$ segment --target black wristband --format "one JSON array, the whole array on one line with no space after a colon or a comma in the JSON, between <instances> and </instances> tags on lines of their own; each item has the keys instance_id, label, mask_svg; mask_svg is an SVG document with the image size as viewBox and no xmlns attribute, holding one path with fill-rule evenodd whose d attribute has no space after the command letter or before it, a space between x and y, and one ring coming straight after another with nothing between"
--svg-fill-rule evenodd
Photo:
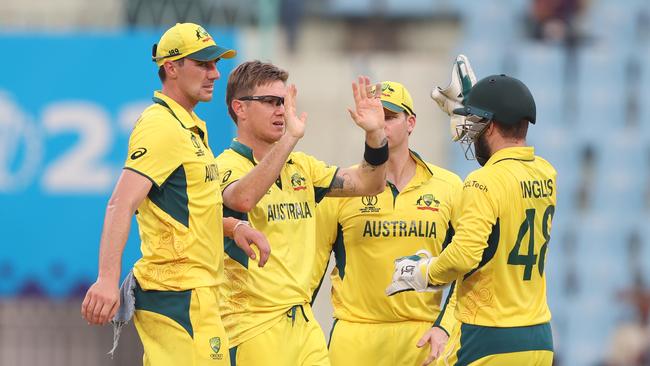
<instances>
[{"instance_id":1,"label":"black wristband","mask_svg":"<svg viewBox=\"0 0 650 366\"><path fill-rule=\"evenodd\" d=\"M384 164L388 160L389 154L388 143L386 143L382 146L378 148L371 148L366 142L365 147L364 156L364 160L369 164L373 166L378 166Z\"/></svg>"}]
</instances>

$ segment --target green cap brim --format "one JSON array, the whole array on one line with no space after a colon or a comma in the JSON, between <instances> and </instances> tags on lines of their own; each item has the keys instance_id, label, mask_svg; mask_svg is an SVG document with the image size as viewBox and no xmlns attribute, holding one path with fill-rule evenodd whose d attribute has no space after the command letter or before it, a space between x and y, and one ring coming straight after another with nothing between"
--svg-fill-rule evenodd
<instances>
[{"instance_id":1,"label":"green cap brim","mask_svg":"<svg viewBox=\"0 0 650 366\"><path fill-rule=\"evenodd\" d=\"M381 102L384 108L385 108L393 112L398 113L405 111L406 111L405 108L402 107L390 102L382 100Z\"/></svg>"},{"instance_id":2,"label":"green cap brim","mask_svg":"<svg viewBox=\"0 0 650 366\"><path fill-rule=\"evenodd\" d=\"M234 50L221 47L217 46L209 46L186 56L187 58L192 59L198 61L210 61L215 60L219 58L232 58L236 56L236 51Z\"/></svg>"},{"instance_id":3,"label":"green cap brim","mask_svg":"<svg viewBox=\"0 0 650 366\"><path fill-rule=\"evenodd\" d=\"M465 107L454 109L453 112L454 114L463 116L474 115L484 118L488 119L492 119L494 115L492 112L490 112L483 110L482 109L469 106L465 106Z\"/></svg>"}]
</instances>

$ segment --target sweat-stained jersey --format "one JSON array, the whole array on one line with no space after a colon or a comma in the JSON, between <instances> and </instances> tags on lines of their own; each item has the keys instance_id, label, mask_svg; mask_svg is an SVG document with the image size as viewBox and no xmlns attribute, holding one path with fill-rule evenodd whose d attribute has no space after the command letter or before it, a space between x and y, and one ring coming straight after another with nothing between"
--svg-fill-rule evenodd
<instances>
[{"instance_id":1,"label":"sweat-stained jersey","mask_svg":"<svg viewBox=\"0 0 650 366\"><path fill-rule=\"evenodd\" d=\"M461 196L458 223L453 240L436 262L429 267L429 281L434 284L447 283L462 277L457 283L458 305L456 311L458 320L466 324L495 327L518 327L545 323L550 321L551 316L546 299L545 261L550 238L551 225L556 203L556 171L547 161L535 155L533 147L512 147L497 151L482 168L473 172L466 178Z\"/></svg>"},{"instance_id":2,"label":"sweat-stained jersey","mask_svg":"<svg viewBox=\"0 0 650 366\"><path fill-rule=\"evenodd\" d=\"M310 284L315 248L315 206L329 190L337 169L301 152L292 152L281 171L280 176L265 195L249 213L236 212L224 206L224 216L248 220L253 227L265 235L271 245L272 255L263 269L253 263L249 264L248 257L228 237L225 241L225 282L220 286L221 296L220 313L233 347L269 329L294 305L309 303L311 299ZM216 158L222 178L221 185L222 191L229 185L246 175L257 164L250 148L235 140L230 147Z\"/></svg>"},{"instance_id":3,"label":"sweat-stained jersey","mask_svg":"<svg viewBox=\"0 0 650 366\"><path fill-rule=\"evenodd\" d=\"M223 275L223 250L222 201L217 168L213 154L209 147L206 124L193 113L189 113L172 99L156 91L153 99L155 103L147 108L138 119L129 139L128 156L124 167L148 178L154 185L138 208L136 216L141 240L142 257L134 264L134 274L143 290L177 291L218 285Z\"/></svg>"},{"instance_id":4,"label":"sweat-stained jersey","mask_svg":"<svg viewBox=\"0 0 650 366\"><path fill-rule=\"evenodd\" d=\"M435 323L440 312L442 291L424 293L404 292L391 297L386 296L385 289L391 282L395 258L411 255L422 248L438 256L453 234L451 221L462 182L458 176L446 170L426 163L415 153L411 153L411 157L416 163L415 175L401 192L389 182L383 192L377 196L326 198L319 206L317 212L317 253L311 287L317 288L333 249L336 263L331 275L332 287L332 301L335 319L361 323L387 323L405 321L421 321ZM453 312L449 311L437 320L449 334L454 321Z\"/></svg>"}]
</instances>

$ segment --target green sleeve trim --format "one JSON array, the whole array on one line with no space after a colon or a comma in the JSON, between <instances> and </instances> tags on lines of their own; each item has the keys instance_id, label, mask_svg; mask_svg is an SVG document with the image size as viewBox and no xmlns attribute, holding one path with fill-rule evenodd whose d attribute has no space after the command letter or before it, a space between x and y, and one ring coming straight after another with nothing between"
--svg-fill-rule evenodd
<instances>
[{"instance_id":1,"label":"green sleeve trim","mask_svg":"<svg viewBox=\"0 0 650 366\"><path fill-rule=\"evenodd\" d=\"M444 251L449 244L450 244L453 239L454 234L455 236L455 231L450 221L448 224L448 229L447 229L445 238L442 245L442 251Z\"/></svg>"},{"instance_id":2,"label":"green sleeve trim","mask_svg":"<svg viewBox=\"0 0 650 366\"><path fill-rule=\"evenodd\" d=\"M438 328L444 331L449 338L450 334L445 328L440 325L436 324L435 324L431 327L434 328Z\"/></svg>"},{"instance_id":3,"label":"green sleeve trim","mask_svg":"<svg viewBox=\"0 0 650 366\"><path fill-rule=\"evenodd\" d=\"M144 173L136 169L129 167L125 167L122 169L132 171L148 179L152 183L154 187L159 188L159 186L151 177Z\"/></svg>"},{"instance_id":4,"label":"green sleeve trim","mask_svg":"<svg viewBox=\"0 0 650 366\"><path fill-rule=\"evenodd\" d=\"M498 217L496 222L492 229L492 231L487 241L488 246L484 249L481 260L476 268L465 274L464 279L466 279L489 262L494 256L497 250L500 237L500 221Z\"/></svg>"},{"instance_id":5,"label":"green sleeve trim","mask_svg":"<svg viewBox=\"0 0 650 366\"><path fill-rule=\"evenodd\" d=\"M438 327L442 329L449 336L450 334L448 330L444 328L441 324L447 309L447 307L453 295L455 288L456 281L453 281L450 287L450 290L447 297L446 298L445 303L433 325L434 327Z\"/></svg>"},{"instance_id":6,"label":"green sleeve trim","mask_svg":"<svg viewBox=\"0 0 650 366\"><path fill-rule=\"evenodd\" d=\"M335 318L334 319L331 330L330 331L329 337L327 345L328 349L330 348L332 338L335 328L337 324L338 320L339 319Z\"/></svg>"},{"instance_id":7,"label":"green sleeve trim","mask_svg":"<svg viewBox=\"0 0 650 366\"><path fill-rule=\"evenodd\" d=\"M329 258L328 260L323 273L321 276L320 282L314 291L312 295L312 300L311 298L310 306L314 307L314 303L318 293L319 292L323 282L324 278L325 277L327 273L327 269L329 265Z\"/></svg>"},{"instance_id":8,"label":"green sleeve trim","mask_svg":"<svg viewBox=\"0 0 650 366\"><path fill-rule=\"evenodd\" d=\"M346 259L346 252L341 224L339 223L337 226L337 235L333 247L334 254L336 262L336 267L338 270L339 277L343 280L345 275Z\"/></svg>"},{"instance_id":9,"label":"green sleeve trim","mask_svg":"<svg viewBox=\"0 0 650 366\"><path fill-rule=\"evenodd\" d=\"M158 207L184 226L189 228L189 202L187 190L187 183L186 174L183 166L181 165L173 172L161 186L151 189L148 194L148 198Z\"/></svg>"},{"instance_id":10,"label":"green sleeve trim","mask_svg":"<svg viewBox=\"0 0 650 366\"><path fill-rule=\"evenodd\" d=\"M331 188L333 184L337 174L340 168L338 167L337 167L328 186L326 187L314 187L315 202L318 203L331 191Z\"/></svg>"}]
</instances>

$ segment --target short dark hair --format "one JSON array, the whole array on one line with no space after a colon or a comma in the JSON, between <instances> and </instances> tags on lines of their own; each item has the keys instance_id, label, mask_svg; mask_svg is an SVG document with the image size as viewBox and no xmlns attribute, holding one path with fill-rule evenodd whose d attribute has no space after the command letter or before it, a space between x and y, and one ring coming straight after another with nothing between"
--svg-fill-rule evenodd
<instances>
[{"instance_id":1,"label":"short dark hair","mask_svg":"<svg viewBox=\"0 0 650 366\"><path fill-rule=\"evenodd\" d=\"M509 124L501 123L495 120L494 121L499 128L503 137L508 138L525 139L527 135L528 125L529 127L529 121L525 120L521 120L517 123L513 124Z\"/></svg>"},{"instance_id":2,"label":"short dark hair","mask_svg":"<svg viewBox=\"0 0 650 366\"><path fill-rule=\"evenodd\" d=\"M226 91L226 101L229 114L236 125L237 123L237 117L231 105L233 100L252 93L256 87L268 84L277 81L286 82L289 76L288 72L270 63L265 63L257 60L242 63L236 69L231 72L228 79Z\"/></svg>"},{"instance_id":3,"label":"short dark hair","mask_svg":"<svg viewBox=\"0 0 650 366\"><path fill-rule=\"evenodd\" d=\"M163 65L160 66L158 72L159 79L163 82L166 80L166 72L163 63ZM184 58L181 58L181 59L174 61L171 62L178 62L176 63L180 66L183 66L184 64Z\"/></svg>"}]
</instances>

